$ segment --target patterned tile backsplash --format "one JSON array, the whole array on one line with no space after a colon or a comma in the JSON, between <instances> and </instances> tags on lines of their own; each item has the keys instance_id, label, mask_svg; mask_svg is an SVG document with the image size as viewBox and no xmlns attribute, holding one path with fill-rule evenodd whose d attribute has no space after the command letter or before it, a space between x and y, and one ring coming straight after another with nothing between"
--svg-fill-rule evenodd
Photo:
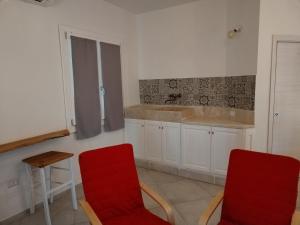
<instances>
[{"instance_id":1,"label":"patterned tile backsplash","mask_svg":"<svg viewBox=\"0 0 300 225\"><path fill-rule=\"evenodd\" d=\"M169 104L176 105L197 106L201 105L227 107L249 110L254 110L255 94L255 75L250 75L246 76L215 77L205 78L193 78L171 79L163 79L141 80L139 81L140 91L140 96L141 104L156 104L160 105ZM178 99L170 98L170 95L177 95Z\"/></svg>"}]
</instances>

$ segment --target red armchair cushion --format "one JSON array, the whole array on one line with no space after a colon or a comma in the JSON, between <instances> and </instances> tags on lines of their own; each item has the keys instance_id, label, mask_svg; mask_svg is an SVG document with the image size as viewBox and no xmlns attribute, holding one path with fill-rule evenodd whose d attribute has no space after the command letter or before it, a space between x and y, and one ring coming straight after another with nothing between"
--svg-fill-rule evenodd
<instances>
[{"instance_id":1,"label":"red armchair cushion","mask_svg":"<svg viewBox=\"0 0 300 225\"><path fill-rule=\"evenodd\" d=\"M219 223L217 224L220 225L237 225L239 224L235 224L225 220L223 220Z\"/></svg>"},{"instance_id":2,"label":"red armchair cushion","mask_svg":"<svg viewBox=\"0 0 300 225\"><path fill-rule=\"evenodd\" d=\"M85 195L86 199L89 203L101 221L105 221L117 217L127 215L138 209L144 209L144 207L136 169L134 161L132 146L129 144L124 144L122 145L114 146L85 152L80 154L79 159L83 185Z\"/></svg>"},{"instance_id":3,"label":"red armchair cushion","mask_svg":"<svg viewBox=\"0 0 300 225\"><path fill-rule=\"evenodd\" d=\"M262 153L238 150L232 150L230 158L227 179L225 187L224 198L222 212L222 225L232 224L241 225L290 225L292 217L296 207L297 191L299 172L299 161L292 158Z\"/></svg>"},{"instance_id":4,"label":"red armchair cushion","mask_svg":"<svg viewBox=\"0 0 300 225\"><path fill-rule=\"evenodd\" d=\"M105 225L170 225L169 223L163 220L149 212L148 210L144 209L138 209L136 210L130 214L123 216L116 217L109 220L105 221L104 222Z\"/></svg>"}]
</instances>

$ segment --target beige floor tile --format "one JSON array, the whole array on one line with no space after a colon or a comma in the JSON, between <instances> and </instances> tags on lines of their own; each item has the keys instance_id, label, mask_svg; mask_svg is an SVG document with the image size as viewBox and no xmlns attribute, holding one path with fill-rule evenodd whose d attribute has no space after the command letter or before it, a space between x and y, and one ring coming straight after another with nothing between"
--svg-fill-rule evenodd
<instances>
[{"instance_id":1,"label":"beige floor tile","mask_svg":"<svg viewBox=\"0 0 300 225\"><path fill-rule=\"evenodd\" d=\"M165 196L170 202L174 203L178 203L191 201L203 199L209 199L211 198L210 194L201 187L196 182L189 180L185 179L177 182L171 183L167 183L158 185L160 190L162 190L163 196Z\"/></svg>"},{"instance_id":2,"label":"beige floor tile","mask_svg":"<svg viewBox=\"0 0 300 225\"><path fill-rule=\"evenodd\" d=\"M40 208L36 209L36 212L32 215L26 215L21 221L21 225L45 225L44 214L44 212L42 208Z\"/></svg>"},{"instance_id":3,"label":"beige floor tile","mask_svg":"<svg viewBox=\"0 0 300 225\"><path fill-rule=\"evenodd\" d=\"M84 194L83 187L82 185L77 185L76 190L77 199L79 200L84 198Z\"/></svg>"},{"instance_id":4,"label":"beige floor tile","mask_svg":"<svg viewBox=\"0 0 300 225\"><path fill-rule=\"evenodd\" d=\"M151 212L161 218L165 220L167 220L167 217L165 213L162 209L163 208L158 207L150 209ZM176 210L174 207L173 211L175 219L175 224L178 225L187 225L183 219L180 215Z\"/></svg>"},{"instance_id":5,"label":"beige floor tile","mask_svg":"<svg viewBox=\"0 0 300 225\"><path fill-rule=\"evenodd\" d=\"M139 180L149 185L149 184L153 184L154 182L150 175L148 173L149 170L142 168L138 168L137 172L138 171Z\"/></svg>"},{"instance_id":6,"label":"beige floor tile","mask_svg":"<svg viewBox=\"0 0 300 225\"><path fill-rule=\"evenodd\" d=\"M178 176L172 175L165 173L155 171L151 170L147 171L148 174L151 178L153 182L158 184L171 183L176 182L182 180L183 180L183 178Z\"/></svg>"},{"instance_id":7,"label":"beige floor tile","mask_svg":"<svg viewBox=\"0 0 300 225\"><path fill-rule=\"evenodd\" d=\"M74 222L75 224L79 224L88 222L88 220L82 209L79 207L79 209L74 212Z\"/></svg>"},{"instance_id":8,"label":"beige floor tile","mask_svg":"<svg viewBox=\"0 0 300 225\"><path fill-rule=\"evenodd\" d=\"M216 196L219 192L224 190L224 186L222 186L206 183L202 182L198 182L195 184L197 184L210 194L212 197Z\"/></svg>"},{"instance_id":9,"label":"beige floor tile","mask_svg":"<svg viewBox=\"0 0 300 225\"><path fill-rule=\"evenodd\" d=\"M145 207L148 209L155 208L159 206L155 201L146 194L144 193L142 193L143 198Z\"/></svg>"},{"instance_id":10,"label":"beige floor tile","mask_svg":"<svg viewBox=\"0 0 300 225\"><path fill-rule=\"evenodd\" d=\"M159 207L158 203L157 203L150 197L144 192L142 190L142 194L144 202L145 207L148 209ZM149 188L150 188L158 194L164 198L164 196L163 192L159 189L158 185L154 183L149 183L151 184L147 184ZM167 200L166 198L165 200Z\"/></svg>"},{"instance_id":11,"label":"beige floor tile","mask_svg":"<svg viewBox=\"0 0 300 225\"><path fill-rule=\"evenodd\" d=\"M210 199L222 189L222 187L188 179L155 171L142 168L138 168L139 179L145 183L169 202L173 206L176 220L176 225L195 225L200 214L207 206ZM54 203L50 207L53 225L88 225L88 221L80 207L77 211L72 209L72 203L70 193L69 191L56 197ZM43 207L38 207L35 214L21 217L16 217L15 221L12 219L8 225L45 225L44 214ZM155 214L165 219L164 211L150 198L146 194L142 194L146 208L153 212ZM84 197L82 185L78 185L76 188L77 194L77 199L81 199ZM217 224L218 219L217 214L212 220L211 225Z\"/></svg>"},{"instance_id":12,"label":"beige floor tile","mask_svg":"<svg viewBox=\"0 0 300 225\"><path fill-rule=\"evenodd\" d=\"M209 199L205 199L201 200L193 201L183 203L175 204L175 207L184 220L188 225L197 225L199 218L201 214L207 207L209 202L210 202ZM216 225L219 221L219 209L211 220L209 224L210 225Z\"/></svg>"},{"instance_id":13,"label":"beige floor tile","mask_svg":"<svg viewBox=\"0 0 300 225\"><path fill-rule=\"evenodd\" d=\"M19 219L11 222L5 223L0 222L0 225L21 225L22 221Z\"/></svg>"},{"instance_id":14,"label":"beige floor tile","mask_svg":"<svg viewBox=\"0 0 300 225\"><path fill-rule=\"evenodd\" d=\"M73 225L74 223L74 213L75 213L72 208L71 209L65 210L58 213L54 216L52 216L52 225Z\"/></svg>"}]
</instances>

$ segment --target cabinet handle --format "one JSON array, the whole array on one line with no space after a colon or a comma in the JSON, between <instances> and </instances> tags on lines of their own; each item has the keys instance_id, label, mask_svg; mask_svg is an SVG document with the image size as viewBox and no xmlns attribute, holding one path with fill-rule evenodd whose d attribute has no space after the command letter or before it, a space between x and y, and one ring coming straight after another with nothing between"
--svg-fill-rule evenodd
<instances>
[{"instance_id":1,"label":"cabinet handle","mask_svg":"<svg viewBox=\"0 0 300 225\"><path fill-rule=\"evenodd\" d=\"M211 131L210 131L207 133L211 134Z\"/></svg>"},{"instance_id":2,"label":"cabinet handle","mask_svg":"<svg viewBox=\"0 0 300 225\"><path fill-rule=\"evenodd\" d=\"M141 127L144 127L146 125L141 125Z\"/></svg>"},{"instance_id":3,"label":"cabinet handle","mask_svg":"<svg viewBox=\"0 0 300 225\"><path fill-rule=\"evenodd\" d=\"M214 135L214 131L212 131L212 135Z\"/></svg>"},{"instance_id":4,"label":"cabinet handle","mask_svg":"<svg viewBox=\"0 0 300 225\"><path fill-rule=\"evenodd\" d=\"M161 129L163 130L164 128L162 125Z\"/></svg>"}]
</instances>

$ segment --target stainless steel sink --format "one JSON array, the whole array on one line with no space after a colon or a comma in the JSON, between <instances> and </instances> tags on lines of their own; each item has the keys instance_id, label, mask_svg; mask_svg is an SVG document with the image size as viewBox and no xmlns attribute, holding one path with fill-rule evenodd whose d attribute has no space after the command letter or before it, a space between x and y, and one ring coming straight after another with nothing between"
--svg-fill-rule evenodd
<instances>
[{"instance_id":1,"label":"stainless steel sink","mask_svg":"<svg viewBox=\"0 0 300 225\"><path fill-rule=\"evenodd\" d=\"M192 108L179 106L169 106L149 105L138 105L140 106L135 106L128 108L127 107L126 114L127 118L134 118L150 120L162 121L171 122L179 122L184 118L185 118L191 114Z\"/></svg>"},{"instance_id":2,"label":"stainless steel sink","mask_svg":"<svg viewBox=\"0 0 300 225\"><path fill-rule=\"evenodd\" d=\"M147 110L163 111L179 112L187 110L189 108L179 107L171 107L173 106L169 107L164 106L162 107L154 107L150 109Z\"/></svg>"}]
</instances>

